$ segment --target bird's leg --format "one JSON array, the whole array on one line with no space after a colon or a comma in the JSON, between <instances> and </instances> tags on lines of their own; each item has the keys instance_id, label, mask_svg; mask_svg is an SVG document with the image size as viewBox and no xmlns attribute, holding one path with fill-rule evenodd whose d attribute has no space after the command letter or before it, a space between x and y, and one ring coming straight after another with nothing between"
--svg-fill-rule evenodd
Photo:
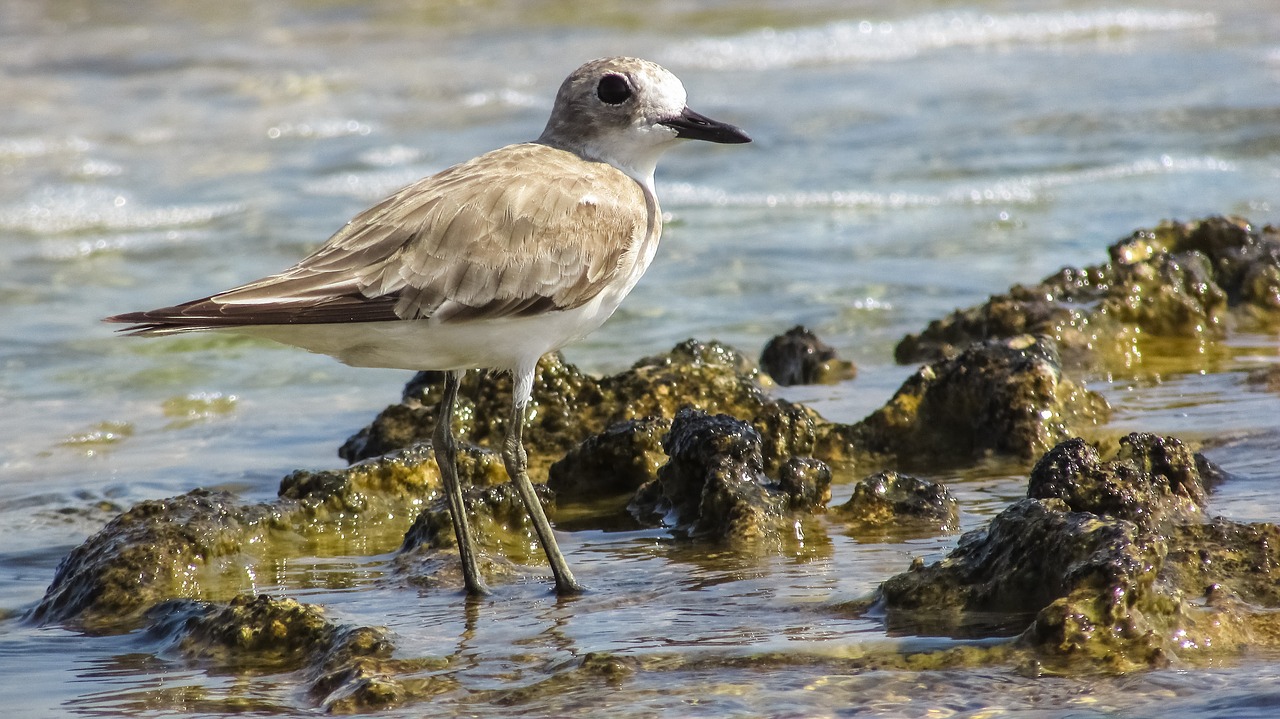
<instances>
[{"instance_id":1,"label":"bird's leg","mask_svg":"<svg viewBox=\"0 0 1280 719\"><path fill-rule=\"evenodd\" d=\"M556 541L551 527L527 473L527 454L523 446L522 435L527 400L520 398L517 393L512 410L502 454L507 471L523 502L532 521L539 540L548 558L555 580L557 593L563 595L581 593L583 588L575 579Z\"/></svg>"},{"instance_id":2,"label":"bird's leg","mask_svg":"<svg viewBox=\"0 0 1280 719\"><path fill-rule=\"evenodd\" d=\"M458 477L457 462L457 452L451 426L454 406L460 384L461 372L447 371L433 439L435 457L449 502L451 516L457 541L467 592L472 595L487 595L489 591L478 571L475 542L470 529Z\"/></svg>"}]
</instances>

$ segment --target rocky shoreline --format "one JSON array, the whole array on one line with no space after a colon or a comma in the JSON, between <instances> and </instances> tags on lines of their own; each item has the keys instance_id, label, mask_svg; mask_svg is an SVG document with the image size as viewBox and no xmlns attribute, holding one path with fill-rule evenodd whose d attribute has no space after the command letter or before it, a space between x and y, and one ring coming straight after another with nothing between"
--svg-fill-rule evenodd
<instances>
[{"instance_id":1,"label":"rocky shoreline","mask_svg":"<svg viewBox=\"0 0 1280 719\"><path fill-rule=\"evenodd\" d=\"M1150 343L1187 342L1200 346L1224 340L1236 326L1273 326L1280 317L1280 230L1218 217L1138 231L1110 247L1107 263L1062 272L940 319L898 344L898 362L925 362L883 406L855 424L831 423L811 408L771 396L775 384L847 381L856 371L803 327L770 341L759 362L718 342L689 340L611 376L592 377L552 355L539 364L525 437L532 473L550 513L574 517L568 528L664 527L676 541L725 544L784 554L793 550L798 532L821 533L839 525L879 532L955 532L957 503L937 477L996 456L1027 468L1027 493L981 528L965 533L945 560L907 567L868 597L849 597L829 607L832 613L880 618L889 633L985 640L963 650L869 656L865 665L928 667L1006 662L1029 674L1115 672L1214 661L1253 648L1280 648L1280 527L1207 517L1206 498L1230 477L1178 437L1108 433L1108 402L1082 384L1081 375L1136 372ZM297 554L335 534L398 538L397 580L422 588L457 591L462 583L430 442L440 378L423 372L405 387L404 396L342 445L350 467L285 476L275 501L257 504L208 490L137 504L69 554L28 619L102 634L144 629L164 638L166 649L216 665L302 670L310 699L328 711L347 712L413 701L448 689L412 676L414 663L392 658L393 641L382 629L336 625L317 606L243 592L242 575L265 556ZM491 586L536 572L542 556L495 451L505 431L510 379L469 373L455 414L461 472ZM849 502L830 507L832 478L855 485ZM582 671L626 661L588 655Z\"/></svg>"}]
</instances>

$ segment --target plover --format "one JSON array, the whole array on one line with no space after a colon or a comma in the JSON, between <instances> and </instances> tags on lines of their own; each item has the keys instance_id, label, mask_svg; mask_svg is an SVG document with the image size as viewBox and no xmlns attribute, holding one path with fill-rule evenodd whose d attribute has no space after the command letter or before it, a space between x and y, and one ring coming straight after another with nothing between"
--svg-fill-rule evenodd
<instances>
[{"instance_id":1,"label":"plover","mask_svg":"<svg viewBox=\"0 0 1280 719\"><path fill-rule=\"evenodd\" d=\"M205 330L235 331L329 355L351 366L444 371L445 383L432 443L449 504L468 593L487 594L459 485L451 420L460 379L467 369L506 370L513 375L512 411L502 451L505 467L528 512L561 594L581 591L562 554L528 476L522 431L538 358L588 334L608 319L649 266L658 245L662 221L653 181L657 159L683 137L726 144L750 142L744 131L689 110L682 82L663 67L642 59L618 57L590 61L576 70L561 84L545 129L536 141L504 147L417 181L354 217L315 252L281 273L206 297L169 307L114 316L105 321L132 324L121 332L150 336Z\"/></svg>"}]
</instances>

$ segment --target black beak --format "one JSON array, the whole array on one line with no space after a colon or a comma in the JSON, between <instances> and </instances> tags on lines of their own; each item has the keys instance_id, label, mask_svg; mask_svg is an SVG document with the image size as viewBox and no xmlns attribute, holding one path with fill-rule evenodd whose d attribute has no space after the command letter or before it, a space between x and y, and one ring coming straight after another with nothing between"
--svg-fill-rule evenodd
<instances>
[{"instance_id":1,"label":"black beak","mask_svg":"<svg viewBox=\"0 0 1280 719\"><path fill-rule=\"evenodd\" d=\"M679 117L660 122L677 130L677 137L728 144L738 144L751 142L751 138L739 128L729 124L713 120L686 107Z\"/></svg>"}]
</instances>

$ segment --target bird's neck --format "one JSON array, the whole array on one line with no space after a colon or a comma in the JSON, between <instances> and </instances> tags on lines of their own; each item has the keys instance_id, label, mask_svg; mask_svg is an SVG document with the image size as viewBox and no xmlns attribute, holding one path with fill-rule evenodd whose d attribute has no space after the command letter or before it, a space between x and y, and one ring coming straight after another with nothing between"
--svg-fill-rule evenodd
<instances>
[{"instance_id":1,"label":"bird's neck","mask_svg":"<svg viewBox=\"0 0 1280 719\"><path fill-rule=\"evenodd\" d=\"M667 148L666 144L639 148L630 148L625 152L619 152L617 148L609 143L593 142L584 142L569 143L557 142L556 138L543 136L538 142L575 154L588 161L605 162L632 178L649 192L654 193L654 177L658 160Z\"/></svg>"}]
</instances>

